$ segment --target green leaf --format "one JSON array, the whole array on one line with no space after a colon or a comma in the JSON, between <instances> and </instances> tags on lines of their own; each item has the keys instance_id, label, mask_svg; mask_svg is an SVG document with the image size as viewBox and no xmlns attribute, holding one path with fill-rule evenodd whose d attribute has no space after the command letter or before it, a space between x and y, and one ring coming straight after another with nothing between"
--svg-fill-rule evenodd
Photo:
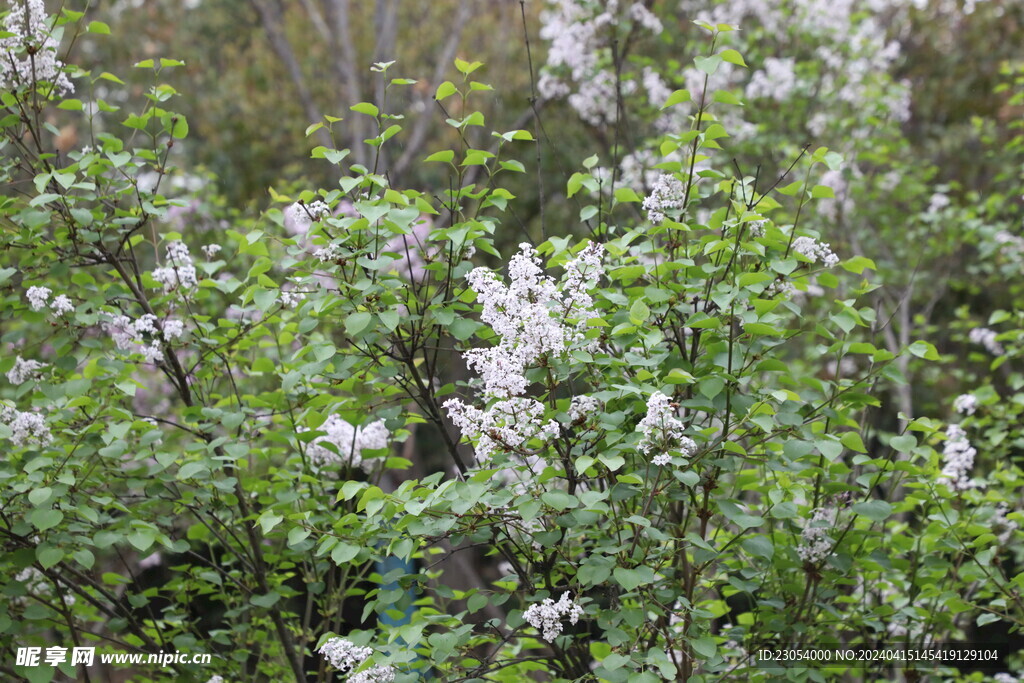
<instances>
[{"instance_id":1,"label":"green leaf","mask_svg":"<svg viewBox=\"0 0 1024 683\"><path fill-rule=\"evenodd\" d=\"M860 274L866 269L877 270L877 266L872 259L862 256L856 256L842 261L840 265L846 270L855 274Z\"/></svg>"},{"instance_id":2,"label":"green leaf","mask_svg":"<svg viewBox=\"0 0 1024 683\"><path fill-rule=\"evenodd\" d=\"M61 522L64 516L60 510L39 508L28 514L28 521L40 531L44 531L54 527Z\"/></svg>"},{"instance_id":3,"label":"green leaf","mask_svg":"<svg viewBox=\"0 0 1024 683\"><path fill-rule=\"evenodd\" d=\"M454 150L443 150L432 154L425 159L424 162L435 162L452 163L454 159Z\"/></svg>"},{"instance_id":4,"label":"green leaf","mask_svg":"<svg viewBox=\"0 0 1024 683\"><path fill-rule=\"evenodd\" d=\"M691 95L689 91L684 89L680 89L673 92L669 97L661 108L663 110L677 104L691 101Z\"/></svg>"},{"instance_id":5,"label":"green leaf","mask_svg":"<svg viewBox=\"0 0 1024 683\"><path fill-rule=\"evenodd\" d=\"M901 436L896 436L889 439L889 445L898 452L903 453L910 453L918 446L916 437L911 434L905 434Z\"/></svg>"},{"instance_id":6,"label":"green leaf","mask_svg":"<svg viewBox=\"0 0 1024 683\"><path fill-rule=\"evenodd\" d=\"M739 52L734 49L727 49L720 53L721 58L725 61L743 67L747 67L747 65Z\"/></svg>"},{"instance_id":7,"label":"green leaf","mask_svg":"<svg viewBox=\"0 0 1024 683\"><path fill-rule=\"evenodd\" d=\"M394 310L381 311L378 316L384 326L390 331L394 331L397 327L400 321L400 317L398 312Z\"/></svg>"},{"instance_id":8,"label":"green leaf","mask_svg":"<svg viewBox=\"0 0 1024 683\"><path fill-rule=\"evenodd\" d=\"M770 560L774 553L774 547L771 541L767 537L758 535L748 538L741 542L741 546L746 552L755 557L759 557Z\"/></svg>"},{"instance_id":9,"label":"green leaf","mask_svg":"<svg viewBox=\"0 0 1024 683\"><path fill-rule=\"evenodd\" d=\"M350 150L346 149L337 150L321 146L316 146L311 152L311 158L322 158L333 164L337 165L349 155Z\"/></svg>"},{"instance_id":10,"label":"green leaf","mask_svg":"<svg viewBox=\"0 0 1024 683\"><path fill-rule=\"evenodd\" d=\"M128 534L127 539L130 544L140 551L145 551L155 542L157 534L156 530L145 528L134 530L132 533Z\"/></svg>"},{"instance_id":11,"label":"green leaf","mask_svg":"<svg viewBox=\"0 0 1024 683\"><path fill-rule=\"evenodd\" d=\"M771 517L779 519L790 519L798 517L798 510L796 504L788 501L783 501L772 507L769 513Z\"/></svg>"},{"instance_id":12,"label":"green leaf","mask_svg":"<svg viewBox=\"0 0 1024 683\"><path fill-rule=\"evenodd\" d=\"M253 292L253 299L259 309L265 312L271 308L278 299L278 295L277 291L259 288Z\"/></svg>"},{"instance_id":13,"label":"green leaf","mask_svg":"<svg viewBox=\"0 0 1024 683\"><path fill-rule=\"evenodd\" d=\"M40 487L29 492L28 497L29 501L35 506L41 506L48 502L52 492L51 487Z\"/></svg>"},{"instance_id":14,"label":"green leaf","mask_svg":"<svg viewBox=\"0 0 1024 683\"><path fill-rule=\"evenodd\" d=\"M279 515L269 510L265 510L259 517L258 520L261 526L263 534L266 534L273 530L284 518L282 515Z\"/></svg>"},{"instance_id":15,"label":"green leaf","mask_svg":"<svg viewBox=\"0 0 1024 683\"><path fill-rule=\"evenodd\" d=\"M635 569L630 569L619 567L614 569L613 576L620 586L629 591L635 590L638 586L652 583L655 578L653 570L648 567L639 567Z\"/></svg>"},{"instance_id":16,"label":"green leaf","mask_svg":"<svg viewBox=\"0 0 1024 683\"><path fill-rule=\"evenodd\" d=\"M940 358L934 345L926 341L919 340L912 343L908 348L911 354L926 360L936 361L940 359Z\"/></svg>"},{"instance_id":17,"label":"green leaf","mask_svg":"<svg viewBox=\"0 0 1024 683\"><path fill-rule=\"evenodd\" d=\"M44 569L48 569L60 563L63 559L64 555L63 551L58 548L50 547L46 548L40 547L36 549L36 555L37 559Z\"/></svg>"},{"instance_id":18,"label":"green leaf","mask_svg":"<svg viewBox=\"0 0 1024 683\"><path fill-rule=\"evenodd\" d=\"M543 493L541 497L542 501L546 504L558 511L562 511L567 509L574 508L578 505L578 501L575 496L559 490L554 490Z\"/></svg>"},{"instance_id":19,"label":"green leaf","mask_svg":"<svg viewBox=\"0 0 1024 683\"><path fill-rule=\"evenodd\" d=\"M717 650L717 646L713 638L709 637L704 637L695 640L691 640L690 644L695 653L705 658L709 658L713 656Z\"/></svg>"},{"instance_id":20,"label":"green leaf","mask_svg":"<svg viewBox=\"0 0 1024 683\"><path fill-rule=\"evenodd\" d=\"M615 189L615 199L617 203L639 203L644 200L632 188L624 187L620 187Z\"/></svg>"},{"instance_id":21,"label":"green leaf","mask_svg":"<svg viewBox=\"0 0 1024 683\"><path fill-rule=\"evenodd\" d=\"M470 338L481 325L477 322L467 318L460 318L455 320L452 324L448 326L448 330L457 340L464 341Z\"/></svg>"},{"instance_id":22,"label":"green leaf","mask_svg":"<svg viewBox=\"0 0 1024 683\"><path fill-rule=\"evenodd\" d=\"M567 182L567 197L571 198L582 188L585 180L590 178L590 175L577 172L574 172Z\"/></svg>"},{"instance_id":23,"label":"green leaf","mask_svg":"<svg viewBox=\"0 0 1024 683\"><path fill-rule=\"evenodd\" d=\"M331 552L331 558L338 566L352 561L359 553L359 547L343 543L338 543Z\"/></svg>"},{"instance_id":24,"label":"green leaf","mask_svg":"<svg viewBox=\"0 0 1024 683\"><path fill-rule=\"evenodd\" d=\"M281 595L275 591L272 591L265 595L252 596L249 601L254 605L268 609L274 606L280 599Z\"/></svg>"},{"instance_id":25,"label":"green leaf","mask_svg":"<svg viewBox=\"0 0 1024 683\"><path fill-rule=\"evenodd\" d=\"M722 55L716 55L709 57L698 56L693 60L699 70L710 76L716 72L723 60Z\"/></svg>"},{"instance_id":26,"label":"green leaf","mask_svg":"<svg viewBox=\"0 0 1024 683\"><path fill-rule=\"evenodd\" d=\"M456 86L450 81L445 81L438 86L434 99L438 101L444 100L446 98L457 92Z\"/></svg>"},{"instance_id":27,"label":"green leaf","mask_svg":"<svg viewBox=\"0 0 1024 683\"><path fill-rule=\"evenodd\" d=\"M373 318L372 314L365 312L354 312L347 317L344 324L347 333L351 335L357 335L366 329L371 323Z\"/></svg>"},{"instance_id":28,"label":"green leaf","mask_svg":"<svg viewBox=\"0 0 1024 683\"><path fill-rule=\"evenodd\" d=\"M74 552L73 556L76 562L86 569L91 569L95 563L95 557L91 551L85 549L81 549Z\"/></svg>"},{"instance_id":29,"label":"green leaf","mask_svg":"<svg viewBox=\"0 0 1024 683\"><path fill-rule=\"evenodd\" d=\"M630 662L630 657L614 653L611 653L601 661L601 665L608 671L614 671L624 666Z\"/></svg>"},{"instance_id":30,"label":"green leaf","mask_svg":"<svg viewBox=\"0 0 1024 683\"><path fill-rule=\"evenodd\" d=\"M666 377L664 381L669 384L690 384L695 381L695 377L688 372L678 368L673 368Z\"/></svg>"},{"instance_id":31,"label":"green leaf","mask_svg":"<svg viewBox=\"0 0 1024 683\"><path fill-rule=\"evenodd\" d=\"M892 507L888 502L881 500L872 500L858 503L852 505L852 510L856 513L877 522L885 521L892 513Z\"/></svg>"},{"instance_id":32,"label":"green leaf","mask_svg":"<svg viewBox=\"0 0 1024 683\"><path fill-rule=\"evenodd\" d=\"M177 114L171 118L168 132L173 138L182 139L188 136L189 128L188 123L185 116L181 114Z\"/></svg>"},{"instance_id":33,"label":"green leaf","mask_svg":"<svg viewBox=\"0 0 1024 683\"><path fill-rule=\"evenodd\" d=\"M639 299L634 302L629 311L629 318L632 323L637 326L642 325L646 321L650 314L649 308L642 299Z\"/></svg>"},{"instance_id":34,"label":"green leaf","mask_svg":"<svg viewBox=\"0 0 1024 683\"><path fill-rule=\"evenodd\" d=\"M311 534L311 530L300 526L296 526L289 531L287 537L288 546L293 546L297 545L306 539Z\"/></svg>"},{"instance_id":35,"label":"green leaf","mask_svg":"<svg viewBox=\"0 0 1024 683\"><path fill-rule=\"evenodd\" d=\"M713 399L721 393L726 383L721 378L711 377L701 381L699 385L699 390L702 395L709 399Z\"/></svg>"},{"instance_id":36,"label":"green leaf","mask_svg":"<svg viewBox=\"0 0 1024 683\"><path fill-rule=\"evenodd\" d=\"M852 451L860 453L865 453L867 452L861 436L856 432L844 432L840 439L843 446Z\"/></svg>"},{"instance_id":37,"label":"green leaf","mask_svg":"<svg viewBox=\"0 0 1024 683\"><path fill-rule=\"evenodd\" d=\"M454 61L456 67L462 74L468 75L483 65L481 61L468 62L457 57Z\"/></svg>"},{"instance_id":38,"label":"green leaf","mask_svg":"<svg viewBox=\"0 0 1024 683\"><path fill-rule=\"evenodd\" d=\"M371 103L365 102L361 102L350 107L351 110L360 113L375 117L379 116L379 110L377 106Z\"/></svg>"}]
</instances>

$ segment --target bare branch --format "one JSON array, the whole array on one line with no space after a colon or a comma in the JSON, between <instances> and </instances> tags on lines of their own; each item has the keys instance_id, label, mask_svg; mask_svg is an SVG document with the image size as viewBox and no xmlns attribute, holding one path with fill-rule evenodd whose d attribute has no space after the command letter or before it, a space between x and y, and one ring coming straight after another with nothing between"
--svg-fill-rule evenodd
<instances>
[{"instance_id":1,"label":"bare branch","mask_svg":"<svg viewBox=\"0 0 1024 683\"><path fill-rule=\"evenodd\" d=\"M334 68L344 91L341 105L345 108L362 100L358 63L355 45L352 38L350 6L349 0L325 0L325 10L329 25L333 27L333 39L330 52L340 58L334 60ZM369 136L365 126L367 122L358 117L353 117L345 122L351 138L344 143L352 150L353 159L358 163L366 165L368 158L368 151L360 142Z\"/></svg>"},{"instance_id":2,"label":"bare branch","mask_svg":"<svg viewBox=\"0 0 1024 683\"><path fill-rule=\"evenodd\" d=\"M432 81L420 97L420 101L424 106L433 96L437 86L441 81L454 58L460 42L463 30L471 14L471 0L462 0L449 27L449 37L442 50L435 65ZM395 175L400 175L407 170L424 145L432 118L433 108L425 106L417 107L421 112L414 125L402 153L396 162L393 171Z\"/></svg>"},{"instance_id":3,"label":"bare branch","mask_svg":"<svg viewBox=\"0 0 1024 683\"><path fill-rule=\"evenodd\" d=\"M277 3L266 0L249 0L252 6L258 14L272 48L286 69L297 91L298 97L307 118L311 124L322 121L322 115L316 106L311 93L305 83L300 65L282 28L283 21L280 7ZM322 127L317 133L320 144L329 147L333 146L330 136Z\"/></svg>"},{"instance_id":4,"label":"bare branch","mask_svg":"<svg viewBox=\"0 0 1024 683\"><path fill-rule=\"evenodd\" d=\"M307 13L314 27L321 36L325 42L330 43L331 39L331 35L330 30L323 16L317 7L313 4L312 0L300 0L300 2Z\"/></svg>"}]
</instances>

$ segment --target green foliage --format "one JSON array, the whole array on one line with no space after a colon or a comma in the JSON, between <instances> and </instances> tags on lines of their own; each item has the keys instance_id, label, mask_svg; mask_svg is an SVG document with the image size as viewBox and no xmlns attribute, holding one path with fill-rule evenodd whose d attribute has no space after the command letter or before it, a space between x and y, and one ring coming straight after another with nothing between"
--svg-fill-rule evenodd
<instances>
[{"instance_id":1,"label":"green foliage","mask_svg":"<svg viewBox=\"0 0 1024 683\"><path fill-rule=\"evenodd\" d=\"M53 116L81 116L83 100L39 97L44 81L3 91L3 182L0 280L4 386L1 395L0 587L7 606L0 628L5 649L73 642L106 650L213 652L214 666L139 667L132 680L202 680L216 672L230 679L330 680L333 673L317 651L339 636L374 651L362 666L395 666L399 680L599 680L603 681L769 679L751 654L773 644L920 643L957 638L966 626L1024 620L1015 547L1024 379L1016 369L1024 320L1008 305L983 321L1001 332L979 338L975 311L963 308L947 337L914 340L909 322L894 336L879 308L879 259L844 251L842 259L821 241L821 205L836 196L819 178L844 164L836 149L788 146L775 174L747 173L720 154L730 135L727 114L740 97L708 85L719 68L754 64L753 55L720 45L730 26L705 24L711 47L695 60L703 87L672 91L662 108L693 106L688 129L662 133L649 143L657 179L645 197L589 158L559 178L579 215L572 226L520 247L505 270L478 265L501 257L519 202L513 188L546 136L523 129L493 130L477 103L489 93L480 62L457 59L453 77L432 90L451 142L423 159L437 181L426 190L395 183L383 163L410 134L392 96L415 81L391 76L393 62L374 64L382 96L347 107L368 131L357 152L334 141L347 121L328 115L305 129L333 143L314 146L309 159L338 180L321 189L284 183L269 192L273 205L258 218L228 209L212 189L171 167L171 148L194 134L167 79L186 64L152 57L135 64L148 81L138 97L95 101L119 126L102 130L87 116L89 147L54 155L39 144ZM972 382L978 406L956 431L936 419L895 412L878 397L901 391L910 371ZM949 454L969 438L989 468L951 475ZM119 76L67 68L81 91L122 84ZM488 571L459 576L452 557L477 551ZM984 224L1003 208L954 208ZM850 667L828 674L885 677L893 671ZM967 363L954 363L951 343L974 344ZM1011 265L996 260L981 270L991 284ZM825 680L822 671L793 668L789 680ZM555 629L536 616L559 608ZM91 22L82 30L106 35L106 24ZM15 666L18 676L54 676Z\"/></svg>"}]
</instances>

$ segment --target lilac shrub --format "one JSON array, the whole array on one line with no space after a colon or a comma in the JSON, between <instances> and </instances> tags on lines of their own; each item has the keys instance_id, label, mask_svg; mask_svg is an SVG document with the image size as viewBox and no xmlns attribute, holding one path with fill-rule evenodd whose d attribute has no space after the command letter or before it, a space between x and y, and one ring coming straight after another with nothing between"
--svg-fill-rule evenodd
<instances>
[{"instance_id":1,"label":"lilac shrub","mask_svg":"<svg viewBox=\"0 0 1024 683\"><path fill-rule=\"evenodd\" d=\"M877 384L897 382L900 354L937 359L937 349L922 340L893 351L874 346L877 310L861 301L874 290L871 259L830 245L804 223L828 197L811 178L840 168L842 156L824 147L798 154L773 182L739 172L716 156L724 126L697 113L657 147L657 190L605 192L596 159L566 180L590 237L553 234L502 258L493 235L512 220L513 194L501 183L526 167L510 155L537 143L528 130L498 131L479 142L484 122L471 103L491 87L474 79L482 64L455 60L460 78L437 87L438 103L459 99L462 118L447 117L458 145L424 159L447 175L441 190L394 187L384 173L346 160L347 151L316 146L311 155L338 169L338 187L273 194L274 206L258 218L234 216L212 236L171 212L184 198L162 194L175 146L188 138L186 117L166 109L176 93L157 83L132 114L97 98L88 148L57 155L25 141L46 139L43 114L74 116L85 104L62 96L117 77L54 64L5 83L2 172L9 192L0 203L0 283L4 386L0 387L0 478L0 588L7 600L0 622L5 648L69 642L142 653L173 649L214 652L214 669L177 665L139 670L134 680L346 680L350 682L437 680L745 680L766 676L752 655L762 645L952 637L963 627L956 613L1020 620L1012 579L987 583L998 545L1014 536L1019 513L980 484L1009 474L972 472L968 435L992 402L982 388L957 431L918 417L896 436L879 437L870 428ZM4 46L12 65L81 23L82 14L65 10ZM374 122L378 149L400 134L402 115L388 110L384 101L351 108ZM586 41L607 21L629 21L654 35L664 28L645 4L634 3L623 18L573 27ZM945 531L977 531L957 516L969 512L985 524L968 552ZM456 572L441 561L475 552L492 571ZM384 92L413 83L375 64ZM155 78L181 64L163 58L138 64ZM608 120L608 100L588 108L594 122ZM843 292L810 303L809 290ZM75 678L74 664L51 670ZM923 508L931 525L911 523Z\"/></svg>"}]
</instances>

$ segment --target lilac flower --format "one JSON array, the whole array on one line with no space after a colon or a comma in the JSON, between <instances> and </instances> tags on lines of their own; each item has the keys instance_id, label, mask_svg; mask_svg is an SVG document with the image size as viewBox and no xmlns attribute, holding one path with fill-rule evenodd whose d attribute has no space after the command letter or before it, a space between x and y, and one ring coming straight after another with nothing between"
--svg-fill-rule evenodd
<instances>
[{"instance_id":1,"label":"lilac flower","mask_svg":"<svg viewBox=\"0 0 1024 683\"><path fill-rule=\"evenodd\" d=\"M529 606L524 614L525 621L542 633L542 638L550 642L554 641L563 630L562 620L567 618L571 624L575 625L584 612L582 607L576 604L570 597L569 593L563 593L558 602L546 597L541 603L535 603Z\"/></svg>"}]
</instances>

